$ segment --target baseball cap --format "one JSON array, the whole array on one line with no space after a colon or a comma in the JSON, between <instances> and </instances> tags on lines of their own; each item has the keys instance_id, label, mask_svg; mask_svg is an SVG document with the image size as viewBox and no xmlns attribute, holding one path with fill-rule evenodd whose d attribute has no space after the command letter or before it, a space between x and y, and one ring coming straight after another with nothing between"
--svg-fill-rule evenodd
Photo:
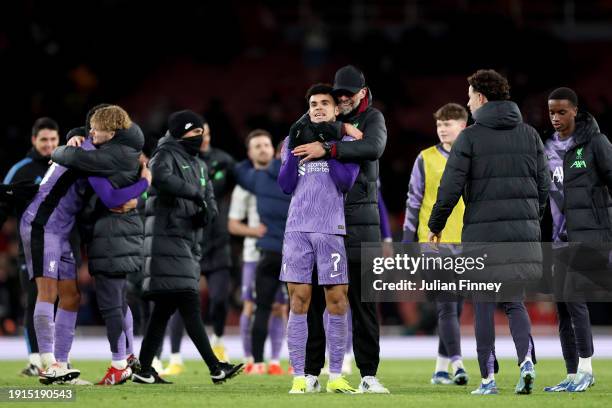
<instances>
[{"instance_id":1,"label":"baseball cap","mask_svg":"<svg viewBox=\"0 0 612 408\"><path fill-rule=\"evenodd\" d=\"M366 86L365 79L364 75L359 69L352 65L347 65L337 70L335 76L333 88L334 92L339 91L348 91L354 94Z\"/></svg>"}]
</instances>

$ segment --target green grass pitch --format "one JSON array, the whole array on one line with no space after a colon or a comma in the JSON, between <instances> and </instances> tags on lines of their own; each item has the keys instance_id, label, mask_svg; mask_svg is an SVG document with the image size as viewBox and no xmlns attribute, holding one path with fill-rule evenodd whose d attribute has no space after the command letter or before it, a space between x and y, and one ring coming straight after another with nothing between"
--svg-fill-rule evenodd
<instances>
[{"instance_id":1,"label":"green grass pitch","mask_svg":"<svg viewBox=\"0 0 612 408\"><path fill-rule=\"evenodd\" d=\"M593 364L597 384L585 393L575 394L563 393L549 394L542 391L543 386L556 384L564 375L564 366L562 360L542 360L536 366L537 375L534 392L530 395L514 395L513 390L518 378L518 369L514 360L500 360L500 372L496 378L501 394L496 396L473 396L468 393L478 385L477 363L474 359L466 361L470 382L467 387L453 386L433 386L428 383L434 367L434 360L425 360L386 360L381 362L379 377L391 391L392 395L349 395L327 394L287 395L291 385L291 377L252 376L242 375L222 385L212 385L204 364L198 361L187 361L187 372L177 377L167 377L175 383L171 385L143 386L129 382L123 385L110 387L88 386L73 387L76 391L76 402L59 403L75 407L121 407L128 406L142 408L191 406L225 408L260 407L269 408L300 407L354 407L379 408L384 407L445 408L472 407L505 408L552 407L557 408L612 407L612 360L595 360ZM1 361L0 366L0 387L16 387L41 386L36 379L19 377L17 374L24 365L22 361ZM102 378L106 367L106 361L75 361L75 366L81 370L82 378L92 381ZM358 385L359 375L353 374L348 378L353 386ZM58 402L36 403L28 406L58 406ZM12 403L0 402L0 406L16 406ZM324 391L326 377L321 375L321 382Z\"/></svg>"}]
</instances>

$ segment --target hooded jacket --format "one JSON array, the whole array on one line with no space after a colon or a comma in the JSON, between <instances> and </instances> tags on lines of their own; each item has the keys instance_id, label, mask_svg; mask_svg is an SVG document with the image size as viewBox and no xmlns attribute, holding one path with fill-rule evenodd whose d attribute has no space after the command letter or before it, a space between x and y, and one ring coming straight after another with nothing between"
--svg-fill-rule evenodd
<instances>
[{"instance_id":1,"label":"hooded jacket","mask_svg":"<svg viewBox=\"0 0 612 408\"><path fill-rule=\"evenodd\" d=\"M536 130L522 121L522 116L516 104L510 101L490 101L473 113L475 123L462 131L453 146L441 182L429 222L429 229L433 232L439 232L444 228L447 218L462 195L466 206L462 234L462 242L537 242L541 241L540 220L546 207L550 180L543 144Z\"/></svg>"},{"instance_id":2,"label":"hooded jacket","mask_svg":"<svg viewBox=\"0 0 612 408\"><path fill-rule=\"evenodd\" d=\"M542 142L536 130L522 121L522 116L517 105L510 101L489 101L473 113L475 123L462 131L453 146L442 177L437 196L428 225L430 230L435 233L442 231L450 214L462 195L465 205L462 235L462 243L485 243L477 248L469 245L465 247L476 251L478 257L488 253L485 271L484 280L513 282L519 285L537 282L542 276L542 261L540 220L547 205L550 176ZM510 242L514 245L491 245L486 243ZM520 285L517 294L523 294Z\"/></svg>"},{"instance_id":3,"label":"hooded jacket","mask_svg":"<svg viewBox=\"0 0 612 408\"><path fill-rule=\"evenodd\" d=\"M610 196L610 190L612 186L612 145L605 135L601 133L598 125L593 116L585 112L580 112L576 118L576 127L574 133L574 144L565 154L563 165L564 212L566 219L568 242L598 243L612 242L612 200Z\"/></svg>"},{"instance_id":4,"label":"hooded jacket","mask_svg":"<svg viewBox=\"0 0 612 408\"><path fill-rule=\"evenodd\" d=\"M187 292L191 291L199 293L199 287L202 229L204 215L199 203L203 199L206 204L207 218L212 221L218 213L212 185L208 177L207 167L201 159L187 153L177 140L167 135L159 140L157 149L153 152L149 165L152 173L153 181L145 207L145 261L143 287L144 295L149 297L161 294Z\"/></svg>"}]
</instances>

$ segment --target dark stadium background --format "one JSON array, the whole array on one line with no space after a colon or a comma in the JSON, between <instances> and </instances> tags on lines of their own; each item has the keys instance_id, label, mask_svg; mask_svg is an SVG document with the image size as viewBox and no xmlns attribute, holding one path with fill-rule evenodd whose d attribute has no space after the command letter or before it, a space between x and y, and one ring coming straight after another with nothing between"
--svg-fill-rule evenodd
<instances>
[{"instance_id":1,"label":"dark stadium background","mask_svg":"<svg viewBox=\"0 0 612 408\"><path fill-rule=\"evenodd\" d=\"M51 116L59 122L62 134L84 123L85 112L97 102L120 103L145 130L149 152L164 129L167 114L186 107L203 113L211 124L213 145L224 149L239 159L245 156L243 140L250 129L260 127L270 130L277 141L284 137L291 123L305 110L303 95L310 83L321 81L332 82L335 69L350 62L365 72L376 105L385 114L390 139L380 165L383 196L390 211L395 240L400 239L407 185L412 164L420 149L437 142L432 113L445 102L467 103L466 77L478 68L496 68L510 79L513 99L519 103L525 119L545 136L550 133L545 98L553 87L570 86L578 91L582 106L594 114L605 134L612 130L612 1L543 0L343 1L211 1L133 2L113 0L51 2L31 1L3 2L0 8L0 172L3 176L11 165L22 158L29 147L30 126L38 116ZM14 225L7 223L0 238L0 333L14 333L14 321L20 319L18 281L12 256L15 252ZM383 322L405 326L407 333L432 331L433 312L426 306L382 304ZM88 292L91 288L86 271L81 271L84 305L79 318L83 324L101 323ZM549 304L530 305L533 323L553 324L555 317ZM607 304L591 305L594 323L612 323Z\"/></svg>"}]
</instances>

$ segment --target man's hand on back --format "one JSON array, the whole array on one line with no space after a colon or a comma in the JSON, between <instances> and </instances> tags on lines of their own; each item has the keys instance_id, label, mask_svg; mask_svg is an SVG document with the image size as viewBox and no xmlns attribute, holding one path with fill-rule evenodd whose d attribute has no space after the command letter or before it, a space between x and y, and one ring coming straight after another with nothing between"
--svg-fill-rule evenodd
<instances>
[{"instance_id":1,"label":"man's hand on back","mask_svg":"<svg viewBox=\"0 0 612 408\"><path fill-rule=\"evenodd\" d=\"M122 213L126 213L136 208L137 206L137 199L131 199L125 203L121 206L110 209L111 212L122 214Z\"/></svg>"},{"instance_id":2,"label":"man's hand on back","mask_svg":"<svg viewBox=\"0 0 612 408\"><path fill-rule=\"evenodd\" d=\"M81 136L74 136L68 140L67 145L70 146L76 147L80 147L85 139L85 137Z\"/></svg>"}]
</instances>

